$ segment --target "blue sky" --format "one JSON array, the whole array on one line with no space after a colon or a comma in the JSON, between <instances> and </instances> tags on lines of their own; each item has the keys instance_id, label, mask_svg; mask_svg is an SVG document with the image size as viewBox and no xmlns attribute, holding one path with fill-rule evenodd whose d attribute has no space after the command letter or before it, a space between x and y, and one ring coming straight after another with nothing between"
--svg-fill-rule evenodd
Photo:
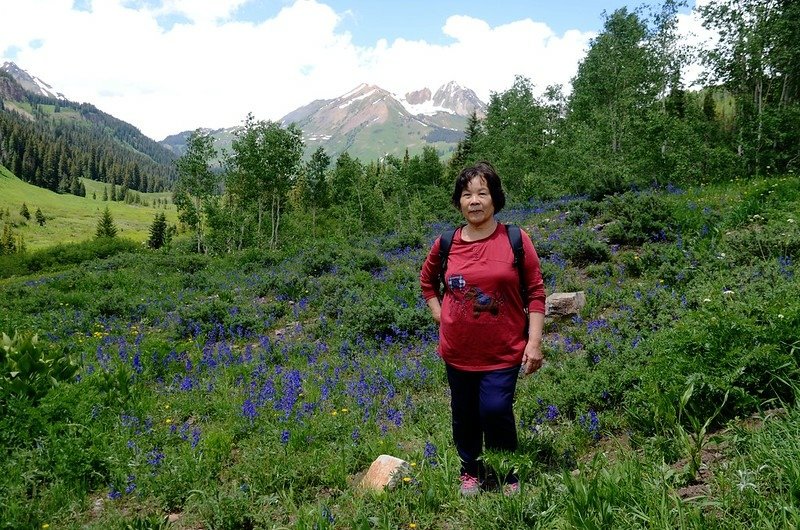
<instances>
[{"instance_id":1,"label":"blue sky","mask_svg":"<svg viewBox=\"0 0 800 530\"><path fill-rule=\"evenodd\" d=\"M552 83L568 86L590 43L603 26L602 12L641 5L617 0L503 1L408 0L391 2L374 0L21 0L0 0L4 31L0 32L0 60L11 60L74 100L93 103L103 110L133 124L155 139L199 127L225 127L238 125L250 111L259 119L276 119L313 100L337 97L361 83L376 84L399 95L428 86L433 91L450 80L472 89L483 99L510 87L516 74L528 77L540 91ZM697 27L687 8L683 16L686 27Z\"/></svg>"},{"instance_id":2,"label":"blue sky","mask_svg":"<svg viewBox=\"0 0 800 530\"><path fill-rule=\"evenodd\" d=\"M505 0L496 2L455 0L407 0L401 1L349 0L330 0L325 3L344 15L340 27L353 35L353 43L362 46L374 45L381 38L391 41L400 38L411 40L424 40L433 44L448 44L453 40L442 34L441 29L448 17L454 14L462 14L482 19L493 26L500 25L527 18L544 22L557 34L562 34L568 30L599 31L603 25L603 12L611 13L617 9L625 7L630 10L643 6L653 5L658 6L660 2L628 2L621 0ZM276 0L246 3L233 14L237 19L258 22L274 16L287 2ZM682 10L689 13L688 7Z\"/></svg>"}]
</instances>

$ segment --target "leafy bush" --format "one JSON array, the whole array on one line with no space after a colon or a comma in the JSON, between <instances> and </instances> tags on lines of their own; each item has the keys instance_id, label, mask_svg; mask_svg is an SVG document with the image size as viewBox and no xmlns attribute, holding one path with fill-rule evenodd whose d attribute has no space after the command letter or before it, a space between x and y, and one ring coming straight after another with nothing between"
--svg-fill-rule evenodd
<instances>
[{"instance_id":1,"label":"leafy bush","mask_svg":"<svg viewBox=\"0 0 800 530\"><path fill-rule=\"evenodd\" d=\"M651 192L645 193L627 192L621 195L607 198L603 203L606 220L611 222L603 230L611 243L635 245L650 241L666 239L666 230L671 219L667 201Z\"/></svg>"},{"instance_id":2,"label":"leafy bush","mask_svg":"<svg viewBox=\"0 0 800 530\"><path fill-rule=\"evenodd\" d=\"M33 334L15 332L13 338L4 333L2 335L2 347L0 351L0 396L14 396L27 398L34 402L40 399L58 382L66 381L73 377L78 368L65 352L47 347L43 348L39 346L38 336Z\"/></svg>"},{"instance_id":3,"label":"leafy bush","mask_svg":"<svg viewBox=\"0 0 800 530\"><path fill-rule=\"evenodd\" d=\"M120 253L140 251L142 246L130 240L120 238L104 238L79 243L61 244L45 249L27 253L0 256L0 278L5 278L16 275L24 275L36 272L62 268L96 259L103 259Z\"/></svg>"},{"instance_id":4,"label":"leafy bush","mask_svg":"<svg viewBox=\"0 0 800 530\"><path fill-rule=\"evenodd\" d=\"M570 233L564 244L563 252L565 257L578 267L592 263L601 263L609 260L610 256L610 251L607 245L601 242L596 239L593 232L585 229L579 229Z\"/></svg>"}]
</instances>

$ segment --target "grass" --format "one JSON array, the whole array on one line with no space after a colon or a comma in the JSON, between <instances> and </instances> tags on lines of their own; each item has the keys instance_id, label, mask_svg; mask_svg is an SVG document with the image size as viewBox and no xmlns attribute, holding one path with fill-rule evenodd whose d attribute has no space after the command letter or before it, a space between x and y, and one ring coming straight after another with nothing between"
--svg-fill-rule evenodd
<instances>
[{"instance_id":1,"label":"grass","mask_svg":"<svg viewBox=\"0 0 800 530\"><path fill-rule=\"evenodd\" d=\"M446 377L436 350L437 335L419 295L417 274L428 244L409 246L392 235L318 242L312 247L281 253L252 251L219 257L185 254L177 247L163 251L122 251L98 260L94 248L69 254L83 261L48 272L12 277L0 282L0 328L39 333L43 359L69 358L78 374L52 383L60 377L42 360L25 380L32 390L24 399L2 387L0 429L0 527L156 528L170 514L173 528L786 528L800 525L797 388L800 383L800 290L795 279L800 242L795 212L800 211L800 180L794 177L681 190L656 190L626 196L628 208L655 208L665 215L647 229L633 223L624 226L629 243L609 243L597 226L628 222L612 218L612 201L593 204L570 198L505 210L503 219L525 226L539 249L548 292L583 289L589 302L579 316L547 324L544 347L547 363L534 377L520 379L515 403L521 449L515 454L486 454L487 462L500 471L515 468L523 481L522 495L509 499L493 492L462 500L457 493L458 460L451 443ZM411 461L411 474L396 491L369 495L355 486L359 474L383 452ZM420 241L432 242L438 229L419 235ZM586 252L600 244L607 252Z\"/></svg>"},{"instance_id":2,"label":"grass","mask_svg":"<svg viewBox=\"0 0 800 530\"><path fill-rule=\"evenodd\" d=\"M157 212L164 211L170 224L177 223L177 213L173 204L154 208L155 199L168 200L169 193L141 193L142 200L149 202L150 206L126 204L122 202L102 201L104 183L83 179L87 194L85 198L71 195L61 195L45 189L31 185L19 179L4 167L0 165L0 212L8 210L14 233L23 237L26 247L31 250L39 249L62 243L85 241L94 237L97 221L105 207L109 208L121 236L139 242L146 241L149 236L149 228ZM45 226L39 226L33 216L39 207L47 220ZM19 213L24 202L32 217L26 221ZM0 223L9 221L4 216ZM98 198L92 199L93 193Z\"/></svg>"}]
</instances>

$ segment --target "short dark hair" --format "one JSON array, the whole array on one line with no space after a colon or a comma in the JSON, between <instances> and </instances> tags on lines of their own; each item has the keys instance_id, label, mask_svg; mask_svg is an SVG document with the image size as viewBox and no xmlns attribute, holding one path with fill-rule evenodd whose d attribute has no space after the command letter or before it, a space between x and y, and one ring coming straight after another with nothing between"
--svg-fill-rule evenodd
<instances>
[{"instance_id":1,"label":"short dark hair","mask_svg":"<svg viewBox=\"0 0 800 530\"><path fill-rule=\"evenodd\" d=\"M464 168L455 180L455 185L452 197L452 203L455 208L460 210L460 204L461 194L471 180L476 177L482 178L486 183L489 189L492 200L495 213L499 213L505 205L505 197L500 178L491 164L486 161L481 161L472 166Z\"/></svg>"}]
</instances>

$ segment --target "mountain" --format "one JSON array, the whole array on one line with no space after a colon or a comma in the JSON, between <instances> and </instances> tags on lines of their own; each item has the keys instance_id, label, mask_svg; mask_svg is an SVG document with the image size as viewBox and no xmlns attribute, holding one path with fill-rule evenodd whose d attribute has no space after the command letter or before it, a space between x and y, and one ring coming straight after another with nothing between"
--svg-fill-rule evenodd
<instances>
[{"instance_id":1,"label":"mountain","mask_svg":"<svg viewBox=\"0 0 800 530\"><path fill-rule=\"evenodd\" d=\"M136 127L101 111L89 103L77 103L67 99L45 82L27 72L12 62L5 62L0 69L0 162L22 180L54 191L81 194L81 176L141 191L161 191L169 188L176 175L174 163L176 156L162 145L143 135Z\"/></svg>"},{"instance_id":2,"label":"mountain","mask_svg":"<svg viewBox=\"0 0 800 530\"><path fill-rule=\"evenodd\" d=\"M32 94L60 100L68 99L60 92L56 92L53 87L39 78L31 75L26 71L17 66L14 62L5 61L0 69L10 75L23 89Z\"/></svg>"},{"instance_id":3,"label":"mountain","mask_svg":"<svg viewBox=\"0 0 800 530\"><path fill-rule=\"evenodd\" d=\"M411 154L421 151L423 146L430 145L444 154L452 150L461 138L469 116L474 110L479 117L484 117L486 106L472 90L461 87L456 82L450 82L433 92L427 87L398 96L378 86L364 83L337 98L315 100L286 114L280 121L284 126L294 122L302 129L307 155L321 146L334 158L345 151L363 160L377 159L389 153L402 158L407 148ZM238 127L204 131L212 136L217 150L229 149ZM166 137L161 143L178 155L185 153L185 143L191 131L186 131Z\"/></svg>"},{"instance_id":4,"label":"mountain","mask_svg":"<svg viewBox=\"0 0 800 530\"><path fill-rule=\"evenodd\" d=\"M361 84L342 96L328 100L318 100L292 111L281 119L282 124L296 123L303 131L307 150L312 151L321 146L334 157L345 151L361 159L375 159L387 154L402 156L407 148L411 152L421 150L424 145L431 145L441 152L449 152L463 136L463 131L469 116L474 110L481 118L485 112L486 106L472 90L460 87L456 82L450 82L433 92L427 88L410 92L400 97L375 85Z\"/></svg>"}]
</instances>

